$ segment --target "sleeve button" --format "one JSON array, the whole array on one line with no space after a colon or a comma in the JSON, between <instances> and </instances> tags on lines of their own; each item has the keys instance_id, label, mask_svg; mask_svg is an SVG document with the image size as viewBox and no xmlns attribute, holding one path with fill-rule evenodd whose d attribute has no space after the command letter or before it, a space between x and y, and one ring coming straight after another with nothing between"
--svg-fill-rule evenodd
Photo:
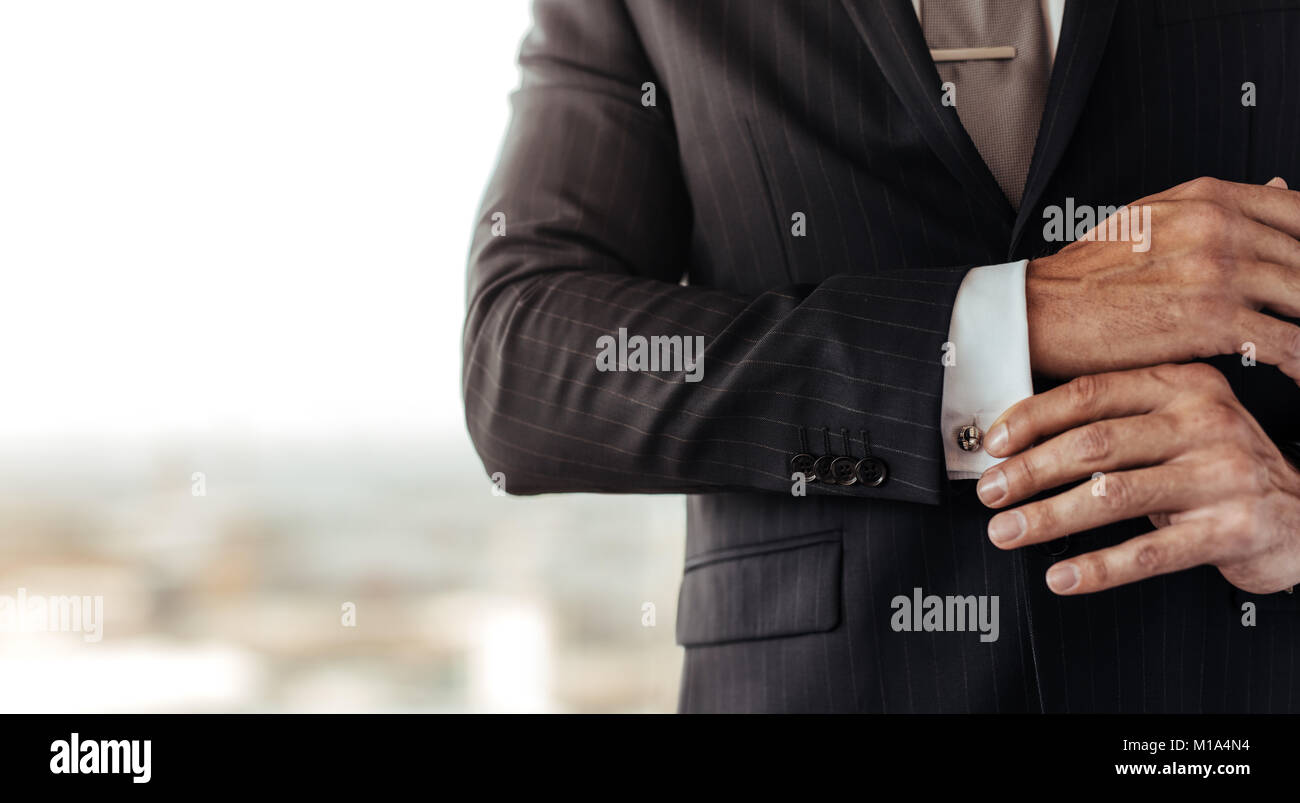
<instances>
[{"instance_id":1,"label":"sleeve button","mask_svg":"<svg viewBox=\"0 0 1300 803\"><path fill-rule=\"evenodd\" d=\"M814 469L815 459L812 455L805 453L801 453L795 455L790 461L790 469L793 474L802 474L806 482L815 482L817 479L817 474Z\"/></svg>"},{"instance_id":2,"label":"sleeve button","mask_svg":"<svg viewBox=\"0 0 1300 803\"><path fill-rule=\"evenodd\" d=\"M846 486L855 484L858 480L855 471L854 461L848 457L841 456L834 459L831 464L831 480L839 485Z\"/></svg>"},{"instance_id":3,"label":"sleeve button","mask_svg":"<svg viewBox=\"0 0 1300 803\"><path fill-rule=\"evenodd\" d=\"M870 456L859 460L854 470L857 480L867 487L878 487L886 481L888 474L888 467L884 460Z\"/></svg>"},{"instance_id":4,"label":"sleeve button","mask_svg":"<svg viewBox=\"0 0 1300 803\"><path fill-rule=\"evenodd\" d=\"M820 478L824 478L828 481L832 481L832 475L831 466L834 459L832 455L823 455L815 459L813 469L814 473Z\"/></svg>"}]
</instances>

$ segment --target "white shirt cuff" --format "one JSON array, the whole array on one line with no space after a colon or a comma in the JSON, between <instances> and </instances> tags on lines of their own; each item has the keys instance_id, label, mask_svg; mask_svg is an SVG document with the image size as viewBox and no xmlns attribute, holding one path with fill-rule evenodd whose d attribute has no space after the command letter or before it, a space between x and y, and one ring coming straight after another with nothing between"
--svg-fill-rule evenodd
<instances>
[{"instance_id":1,"label":"white shirt cuff","mask_svg":"<svg viewBox=\"0 0 1300 803\"><path fill-rule=\"evenodd\" d=\"M1028 260L1014 262L972 269L963 280L955 301L944 356L945 374L942 400L941 427L949 479L974 479L1000 460L989 456L982 448L967 452L958 445L957 431L973 423L983 434L1001 413L1033 392L1030 367L1025 289L1025 273Z\"/></svg>"}]
</instances>

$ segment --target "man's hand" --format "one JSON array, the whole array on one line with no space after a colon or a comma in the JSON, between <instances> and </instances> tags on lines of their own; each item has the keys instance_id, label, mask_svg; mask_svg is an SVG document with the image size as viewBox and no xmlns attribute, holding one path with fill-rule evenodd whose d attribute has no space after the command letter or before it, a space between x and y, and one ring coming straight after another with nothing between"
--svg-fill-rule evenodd
<instances>
[{"instance_id":1,"label":"man's hand","mask_svg":"<svg viewBox=\"0 0 1300 803\"><path fill-rule=\"evenodd\" d=\"M1129 209L1130 221L1140 219L1134 209L1150 206L1150 226L1143 232L1145 251L1136 251L1130 241L1078 240L1054 255L1031 261L1025 278L1031 366L1036 374L1063 378L1241 352L1244 343L1255 343L1257 360L1277 367L1300 382L1300 328L1260 312L1264 308L1288 317L1300 316L1300 193L1290 191L1280 178L1261 186L1201 178L1135 202Z\"/></svg>"},{"instance_id":2,"label":"man's hand","mask_svg":"<svg viewBox=\"0 0 1300 803\"><path fill-rule=\"evenodd\" d=\"M1203 364L1171 365L1083 377L1014 405L990 429L984 445L991 455L1011 458L983 473L976 490L987 506L1002 509L1043 491L1082 479L1090 481L1052 497L997 514L989 524L989 537L998 547L1009 550L1124 520L1148 515L1161 528L1120 544L1059 562L1047 572L1047 585L1058 594L1089 593L1204 564L1215 565L1230 583L1250 593L1272 593L1300 583L1300 476L1237 400L1219 371Z\"/></svg>"}]
</instances>

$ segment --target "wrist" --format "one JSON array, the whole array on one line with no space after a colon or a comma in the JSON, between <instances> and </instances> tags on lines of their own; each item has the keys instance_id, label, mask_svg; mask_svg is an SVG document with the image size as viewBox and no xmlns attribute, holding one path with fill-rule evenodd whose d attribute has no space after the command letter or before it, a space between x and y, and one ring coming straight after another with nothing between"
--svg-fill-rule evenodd
<instances>
[{"instance_id":1,"label":"wrist","mask_svg":"<svg viewBox=\"0 0 1300 803\"><path fill-rule=\"evenodd\" d=\"M1065 379L1089 372L1082 363L1081 342L1073 331L1072 322L1078 319L1081 309L1077 296L1078 281L1072 278L1053 274L1053 266L1060 256L1054 255L1032 260L1028 263L1025 278L1025 292L1030 361L1033 373L1055 379Z\"/></svg>"}]
</instances>

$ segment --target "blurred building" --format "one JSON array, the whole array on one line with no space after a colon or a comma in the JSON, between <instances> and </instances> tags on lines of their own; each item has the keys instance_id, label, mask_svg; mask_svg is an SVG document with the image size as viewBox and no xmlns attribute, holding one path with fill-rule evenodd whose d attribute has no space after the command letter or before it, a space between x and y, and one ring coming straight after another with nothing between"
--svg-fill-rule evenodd
<instances>
[{"instance_id":1,"label":"blurred building","mask_svg":"<svg viewBox=\"0 0 1300 803\"><path fill-rule=\"evenodd\" d=\"M54 449L0 460L0 527L7 556L0 569L0 594L103 596L102 640L90 642L77 633L0 632L0 711L669 711L674 709L681 654L673 642L673 619L682 560L684 512L680 497L565 496L523 498L495 495L467 443L366 446L250 443Z\"/></svg>"}]
</instances>

